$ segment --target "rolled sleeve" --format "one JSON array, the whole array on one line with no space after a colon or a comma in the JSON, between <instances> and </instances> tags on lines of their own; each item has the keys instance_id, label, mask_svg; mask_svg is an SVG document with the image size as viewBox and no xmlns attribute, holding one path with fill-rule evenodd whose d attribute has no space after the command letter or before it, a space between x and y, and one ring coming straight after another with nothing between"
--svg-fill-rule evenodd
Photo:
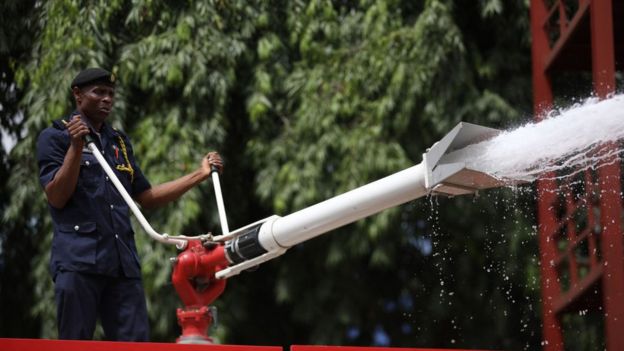
<instances>
[{"instance_id":1,"label":"rolled sleeve","mask_svg":"<svg viewBox=\"0 0 624 351\"><path fill-rule=\"evenodd\" d=\"M134 171L134 180L132 184L131 192L133 197L137 196L146 190L150 189L151 185L140 169L136 163L133 165Z\"/></svg>"},{"instance_id":2,"label":"rolled sleeve","mask_svg":"<svg viewBox=\"0 0 624 351\"><path fill-rule=\"evenodd\" d=\"M39 136L37 142L37 158L39 169L39 178L41 186L45 188L49 182L53 180L55 175L62 165L69 145L69 138L63 131L52 128L46 128Z\"/></svg>"}]
</instances>

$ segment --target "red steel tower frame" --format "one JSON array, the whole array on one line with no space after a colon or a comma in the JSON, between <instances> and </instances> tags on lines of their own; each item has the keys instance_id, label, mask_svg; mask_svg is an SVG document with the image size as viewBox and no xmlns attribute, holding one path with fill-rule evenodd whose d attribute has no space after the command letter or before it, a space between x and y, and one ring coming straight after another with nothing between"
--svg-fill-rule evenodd
<instances>
[{"instance_id":1,"label":"red steel tower frame","mask_svg":"<svg viewBox=\"0 0 624 351\"><path fill-rule=\"evenodd\" d=\"M565 350L562 317L566 314L598 309L604 313L605 345L608 350L621 350L624 344L624 247L622 226L621 161L607 162L596 171L585 171L571 180L558 180L551 174L538 181L538 212L544 351ZM553 78L568 72L591 72L594 94L600 98L605 98L616 90L615 71L624 62L624 2L620 0L531 0L531 18L534 105L536 119L541 120L554 103ZM600 121L587 121L594 124Z\"/></svg>"}]
</instances>

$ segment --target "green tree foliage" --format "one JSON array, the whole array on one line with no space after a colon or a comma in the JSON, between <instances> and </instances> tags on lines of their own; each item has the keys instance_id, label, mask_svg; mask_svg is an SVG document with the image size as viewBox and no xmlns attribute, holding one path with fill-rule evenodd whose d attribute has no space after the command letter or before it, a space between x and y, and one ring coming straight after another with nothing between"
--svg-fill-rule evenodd
<instances>
[{"instance_id":1,"label":"green tree foliage","mask_svg":"<svg viewBox=\"0 0 624 351\"><path fill-rule=\"evenodd\" d=\"M10 160L5 146L9 148L22 137L23 116L19 108L19 103L24 91L16 86L15 75L20 66L20 62L27 61L36 26L35 1L6 0L0 4L0 73L0 127L2 142L0 149L0 215L6 212L12 192L7 183L9 177L15 165L15 161ZM13 318L0 318L0 327L3 336L27 336L37 332L38 320L29 317L34 297L31 278L29 274L31 267L31 257L38 245L35 239L37 233L32 227L30 218L14 216L10 222L4 222L0 227L0 316L13 316ZM20 189L16 191L24 191L27 189Z\"/></svg>"},{"instance_id":2,"label":"green tree foliage","mask_svg":"<svg viewBox=\"0 0 624 351\"><path fill-rule=\"evenodd\" d=\"M394 0L330 1L96 1L60 0L43 3L33 20L39 26L28 61L20 65L16 79L24 93L20 106L24 112L25 136L11 153L13 164L7 186L11 198L3 220L8 224L27 221L38 238L31 276L36 301L31 312L42 328L36 336L55 337L52 284L46 271L51 229L33 155L36 135L52 121L72 111L68 85L76 71L91 65L112 69L120 78L112 124L131 135L140 164L153 184L168 180L196 168L204 151L221 150L226 162L223 184L231 227L238 227L272 214L285 215L420 162L421 153L461 120L495 127L512 125L529 110L528 6L525 2L428 0L423 2ZM329 343L334 344L513 348L534 347L539 343L540 329L537 316L535 242L530 229L532 218L506 201L524 204L529 196L502 190L485 198L420 201L394 208L293 248L289 253L254 272L231 279L223 297L218 300L220 325L215 332L221 342L255 344ZM169 282L171 268L168 259L176 250L153 243L136 226L154 340L173 340L176 335L175 308L179 303ZM211 186L207 184L194 189L173 205L146 214L155 228L174 234L195 234L219 229Z\"/></svg>"}]
</instances>

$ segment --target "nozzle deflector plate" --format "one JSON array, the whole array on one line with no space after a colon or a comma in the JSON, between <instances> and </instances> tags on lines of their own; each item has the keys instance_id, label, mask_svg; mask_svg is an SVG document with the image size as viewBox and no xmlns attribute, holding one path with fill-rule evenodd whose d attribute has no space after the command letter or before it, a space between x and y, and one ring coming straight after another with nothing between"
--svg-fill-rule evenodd
<instances>
[{"instance_id":1,"label":"nozzle deflector plate","mask_svg":"<svg viewBox=\"0 0 624 351\"><path fill-rule=\"evenodd\" d=\"M503 185L503 182L481 171L467 168L465 162L458 162L444 163L443 156L453 151L464 148L469 145L477 143L492 138L501 132L499 130L468 123L464 122L460 122L457 126L452 129L448 134L430 148L423 156L423 160L426 169L425 184L426 188L433 194L454 196L474 193L479 190Z\"/></svg>"}]
</instances>

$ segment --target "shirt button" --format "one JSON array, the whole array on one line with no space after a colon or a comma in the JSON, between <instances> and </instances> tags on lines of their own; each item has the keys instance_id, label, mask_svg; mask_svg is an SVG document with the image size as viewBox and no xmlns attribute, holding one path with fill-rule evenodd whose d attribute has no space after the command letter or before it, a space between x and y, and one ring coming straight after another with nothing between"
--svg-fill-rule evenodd
<instances>
[{"instance_id":1,"label":"shirt button","mask_svg":"<svg viewBox=\"0 0 624 351\"><path fill-rule=\"evenodd\" d=\"M118 234L115 234L115 238L118 239L119 238Z\"/></svg>"},{"instance_id":2,"label":"shirt button","mask_svg":"<svg viewBox=\"0 0 624 351\"><path fill-rule=\"evenodd\" d=\"M75 227L74 225L74 230L77 231L81 228L77 225Z\"/></svg>"},{"instance_id":3,"label":"shirt button","mask_svg":"<svg viewBox=\"0 0 624 351\"><path fill-rule=\"evenodd\" d=\"M109 181L109 177L107 176L105 177L106 181Z\"/></svg>"},{"instance_id":4,"label":"shirt button","mask_svg":"<svg viewBox=\"0 0 624 351\"><path fill-rule=\"evenodd\" d=\"M88 166L90 165L90 161L85 161L85 165Z\"/></svg>"},{"instance_id":5,"label":"shirt button","mask_svg":"<svg viewBox=\"0 0 624 351\"><path fill-rule=\"evenodd\" d=\"M114 209L114 205L112 203L110 206L110 209Z\"/></svg>"}]
</instances>

